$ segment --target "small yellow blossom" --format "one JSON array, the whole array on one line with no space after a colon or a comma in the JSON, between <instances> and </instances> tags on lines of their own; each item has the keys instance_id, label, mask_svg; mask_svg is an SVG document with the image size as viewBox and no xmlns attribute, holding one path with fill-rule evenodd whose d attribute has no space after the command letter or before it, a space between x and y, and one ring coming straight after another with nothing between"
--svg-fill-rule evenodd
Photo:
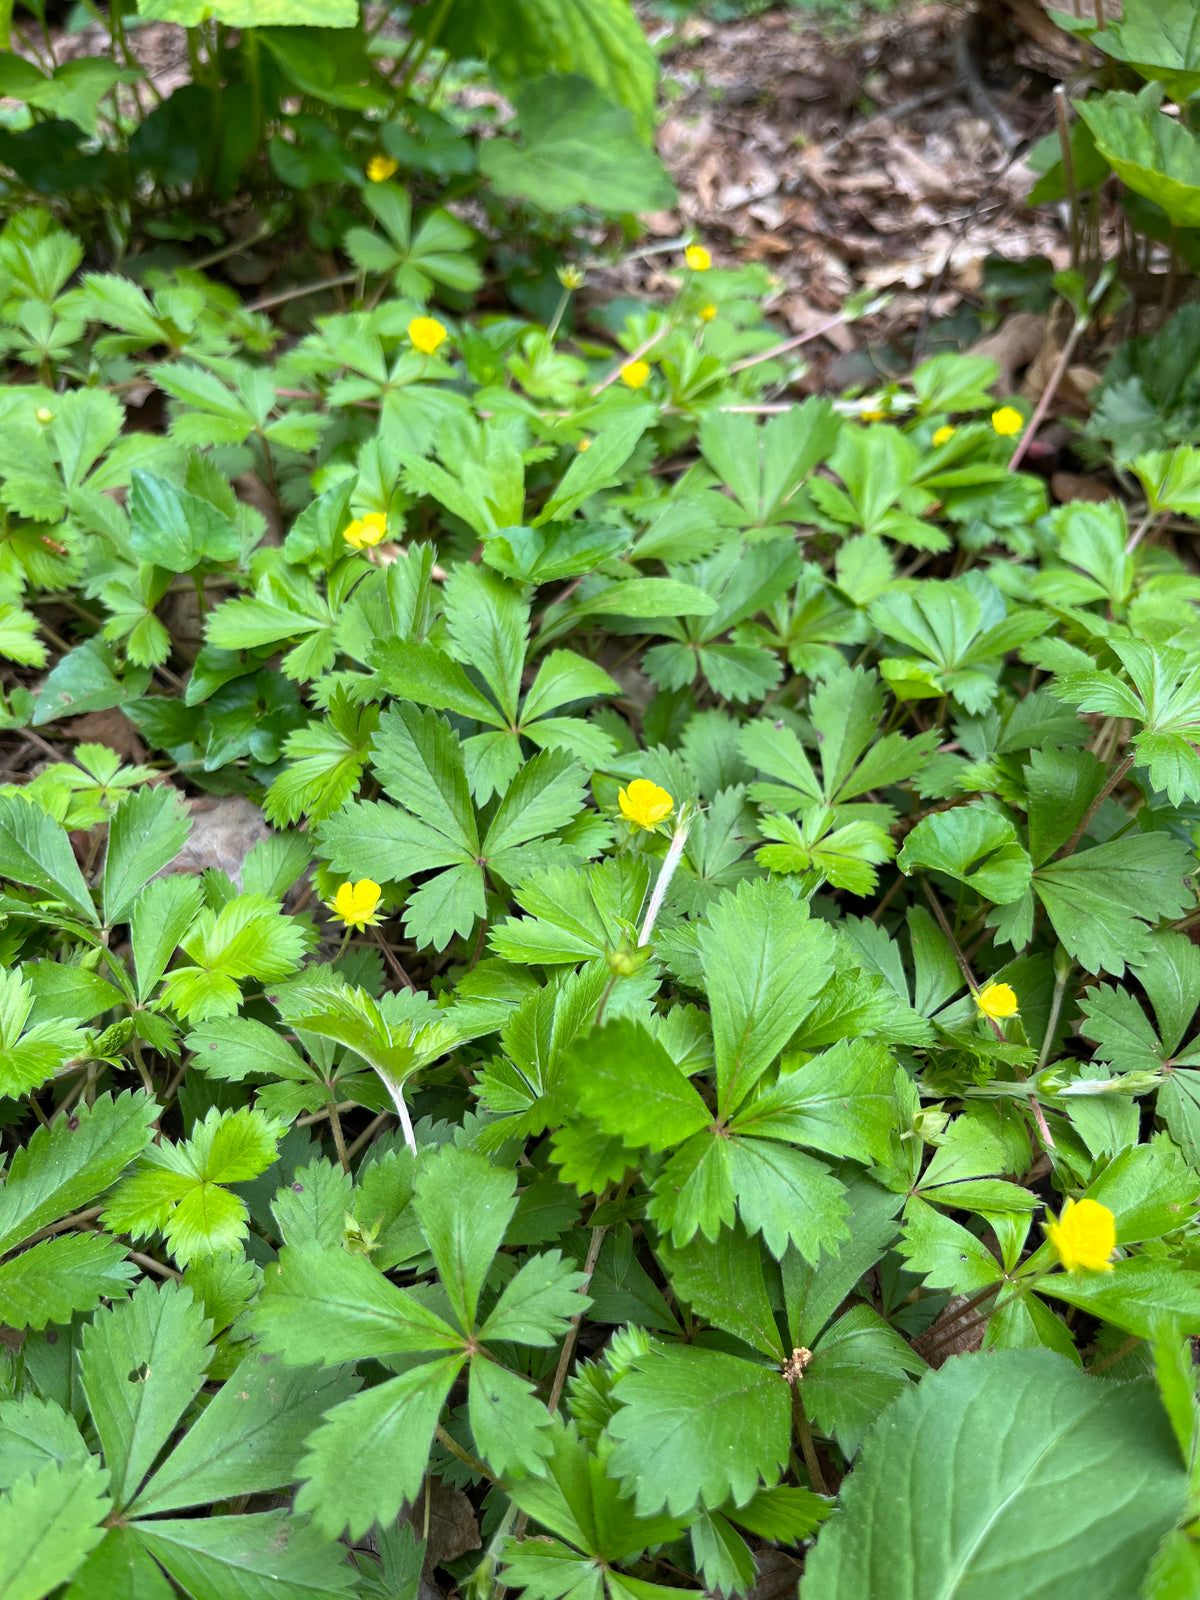
<instances>
[{"instance_id":1,"label":"small yellow blossom","mask_svg":"<svg viewBox=\"0 0 1200 1600\"><path fill-rule=\"evenodd\" d=\"M861 413L862 420L870 422L877 422L885 420L888 414L885 410L873 409Z\"/></svg>"},{"instance_id":2,"label":"small yellow blossom","mask_svg":"<svg viewBox=\"0 0 1200 1600\"><path fill-rule=\"evenodd\" d=\"M932 443L934 447L940 447L948 442L955 434L957 430L953 425L946 424L938 428L932 436Z\"/></svg>"},{"instance_id":3,"label":"small yellow blossom","mask_svg":"<svg viewBox=\"0 0 1200 1600\"><path fill-rule=\"evenodd\" d=\"M718 307L714 304L710 303L705 305L700 309L699 314L700 319L705 322L709 322L715 319L718 314Z\"/></svg>"},{"instance_id":4,"label":"small yellow blossom","mask_svg":"<svg viewBox=\"0 0 1200 1600\"><path fill-rule=\"evenodd\" d=\"M1015 437L1021 433L1025 425L1025 420L1020 412L1012 406L1004 406L991 413L991 423L995 432L1002 437Z\"/></svg>"},{"instance_id":5,"label":"small yellow blossom","mask_svg":"<svg viewBox=\"0 0 1200 1600\"><path fill-rule=\"evenodd\" d=\"M569 291L576 291L582 288L586 281L584 271L576 265L566 265L556 268L556 276L563 288Z\"/></svg>"},{"instance_id":6,"label":"small yellow blossom","mask_svg":"<svg viewBox=\"0 0 1200 1600\"><path fill-rule=\"evenodd\" d=\"M427 356L433 356L448 336L446 327L435 318L424 316L413 319L409 324L407 330L410 341L419 352Z\"/></svg>"},{"instance_id":7,"label":"small yellow blossom","mask_svg":"<svg viewBox=\"0 0 1200 1600\"><path fill-rule=\"evenodd\" d=\"M644 387L651 375L651 369L648 363L640 359L626 363L620 370L621 379L627 386L635 390Z\"/></svg>"},{"instance_id":8,"label":"small yellow blossom","mask_svg":"<svg viewBox=\"0 0 1200 1600\"><path fill-rule=\"evenodd\" d=\"M642 829L650 830L670 815L674 807L674 800L668 792L648 779L639 778L632 781L627 788L620 788L618 797L621 814L631 822Z\"/></svg>"},{"instance_id":9,"label":"small yellow blossom","mask_svg":"<svg viewBox=\"0 0 1200 1600\"><path fill-rule=\"evenodd\" d=\"M592 441L590 438L582 438L577 445L577 452L584 453L590 449Z\"/></svg>"},{"instance_id":10,"label":"small yellow blossom","mask_svg":"<svg viewBox=\"0 0 1200 1600\"><path fill-rule=\"evenodd\" d=\"M396 160L384 155L375 155L369 160L366 170L368 179L374 183L384 182L393 176L399 168Z\"/></svg>"},{"instance_id":11,"label":"small yellow blossom","mask_svg":"<svg viewBox=\"0 0 1200 1600\"><path fill-rule=\"evenodd\" d=\"M703 272L709 270L712 264L710 252L704 247L700 245L691 245L685 249L685 261L688 268L694 272Z\"/></svg>"},{"instance_id":12,"label":"small yellow blossom","mask_svg":"<svg viewBox=\"0 0 1200 1600\"><path fill-rule=\"evenodd\" d=\"M348 927L360 928L378 923L379 919L375 914L382 896L381 888L376 882L365 879L356 883L344 882L338 889L331 908L336 916Z\"/></svg>"},{"instance_id":13,"label":"small yellow blossom","mask_svg":"<svg viewBox=\"0 0 1200 1600\"><path fill-rule=\"evenodd\" d=\"M54 420L54 414L48 407L38 407L35 414L38 422L43 425L48 424Z\"/></svg>"},{"instance_id":14,"label":"small yellow blossom","mask_svg":"<svg viewBox=\"0 0 1200 1600\"><path fill-rule=\"evenodd\" d=\"M976 1003L983 1014L994 1021L1015 1016L1019 1008L1016 993L1008 983L989 982L976 996Z\"/></svg>"},{"instance_id":15,"label":"small yellow blossom","mask_svg":"<svg viewBox=\"0 0 1200 1600\"><path fill-rule=\"evenodd\" d=\"M1084 1198L1077 1203L1068 1198L1058 1220L1046 1223L1046 1233L1049 1241L1067 1272L1082 1270L1105 1272L1113 1270L1109 1259L1116 1246L1116 1227L1114 1215L1108 1208L1095 1200Z\"/></svg>"},{"instance_id":16,"label":"small yellow blossom","mask_svg":"<svg viewBox=\"0 0 1200 1600\"><path fill-rule=\"evenodd\" d=\"M353 548L359 550L376 546L387 537L387 518L385 513L373 512L353 521L342 532L343 540Z\"/></svg>"}]
</instances>

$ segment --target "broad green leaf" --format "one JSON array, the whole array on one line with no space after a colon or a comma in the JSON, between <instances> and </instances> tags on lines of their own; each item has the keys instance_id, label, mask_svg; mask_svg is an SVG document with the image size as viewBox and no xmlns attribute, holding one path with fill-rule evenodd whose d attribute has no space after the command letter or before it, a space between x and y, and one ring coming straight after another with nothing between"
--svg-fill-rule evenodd
<instances>
[{"instance_id":1,"label":"broad green leaf","mask_svg":"<svg viewBox=\"0 0 1200 1600\"><path fill-rule=\"evenodd\" d=\"M699 1093L660 1042L630 1018L620 1018L591 1029L567 1051L570 1089L581 1110L607 1132L617 1135L629 1146L663 1150L681 1142L711 1122L713 1117Z\"/></svg>"},{"instance_id":2,"label":"broad green leaf","mask_svg":"<svg viewBox=\"0 0 1200 1600\"><path fill-rule=\"evenodd\" d=\"M286 1247L264 1277L263 1292L250 1317L263 1351L280 1355L290 1365L318 1365L412 1352L458 1348L462 1342L456 1331L414 1297L391 1283L369 1260L338 1247L330 1249L313 1242Z\"/></svg>"},{"instance_id":3,"label":"broad green leaf","mask_svg":"<svg viewBox=\"0 0 1200 1600\"><path fill-rule=\"evenodd\" d=\"M90 1458L45 1466L35 1475L21 1478L7 1494L0 1495L0 1595L5 1600L41 1600L66 1581L104 1534L103 1520L113 1504L106 1494L107 1476L98 1460Z\"/></svg>"},{"instance_id":4,"label":"broad green leaf","mask_svg":"<svg viewBox=\"0 0 1200 1600\"><path fill-rule=\"evenodd\" d=\"M532 1473L540 1475L542 1460L554 1449L553 1419L537 1396L531 1381L494 1362L476 1357L472 1362L468 1391L468 1415L477 1450L496 1473L507 1477Z\"/></svg>"},{"instance_id":5,"label":"broad green leaf","mask_svg":"<svg viewBox=\"0 0 1200 1600\"><path fill-rule=\"evenodd\" d=\"M485 1341L501 1340L549 1348L566 1335L571 1319L585 1311L590 1302L583 1290L586 1281L583 1273L574 1271L573 1263L556 1250L528 1258L504 1288L496 1304L479 1330L479 1338Z\"/></svg>"},{"instance_id":6,"label":"broad green leaf","mask_svg":"<svg viewBox=\"0 0 1200 1600\"><path fill-rule=\"evenodd\" d=\"M329 1538L336 1538L346 1527L356 1540L376 1521L386 1524L394 1519L403 1503L413 1501L424 1478L430 1445L445 1401L462 1364L462 1356L452 1356L414 1367L336 1406L310 1438L299 1472L306 1480L297 1499L297 1509L312 1514L313 1524Z\"/></svg>"},{"instance_id":7,"label":"broad green leaf","mask_svg":"<svg viewBox=\"0 0 1200 1600\"><path fill-rule=\"evenodd\" d=\"M323 1374L311 1368L287 1368L270 1357L251 1354L239 1365L129 1508L130 1515L140 1517L287 1487L293 1480L303 1444L326 1410L346 1396L356 1382L342 1370Z\"/></svg>"},{"instance_id":8,"label":"broad green leaf","mask_svg":"<svg viewBox=\"0 0 1200 1600\"><path fill-rule=\"evenodd\" d=\"M683 1250L674 1250L664 1240L656 1251L668 1273L677 1298L717 1326L745 1341L765 1356L783 1362L787 1356L766 1291L760 1245L740 1228L723 1229L714 1242L697 1236Z\"/></svg>"},{"instance_id":9,"label":"broad green leaf","mask_svg":"<svg viewBox=\"0 0 1200 1600\"><path fill-rule=\"evenodd\" d=\"M0 1265L0 1315L7 1326L41 1328L48 1322L69 1323L74 1313L94 1310L103 1298L122 1299L137 1273L134 1265L126 1260L126 1248L103 1233L71 1233L41 1241Z\"/></svg>"},{"instance_id":10,"label":"broad green leaf","mask_svg":"<svg viewBox=\"0 0 1200 1600\"><path fill-rule=\"evenodd\" d=\"M665 1510L672 1515L683 1515L700 1507L715 1508L731 1496L735 1502L746 1502L762 1483L774 1484L788 1457L792 1406L787 1384L774 1366L762 1366L716 1351L674 1345L635 1359L632 1370L619 1380L614 1391L621 1407L608 1426L617 1443L609 1465L642 1516Z\"/></svg>"},{"instance_id":11,"label":"broad green leaf","mask_svg":"<svg viewBox=\"0 0 1200 1600\"><path fill-rule=\"evenodd\" d=\"M891 1600L942 1600L955 1593L993 1600L1015 1595L1053 1594L1060 1600L1125 1600L1136 1593L1159 1541L1175 1525L1185 1498L1185 1479L1176 1444L1148 1379L1127 1385L1088 1378L1056 1354L1020 1349L954 1359L894 1402L867 1441L843 1494L841 1509L822 1531L804 1572L803 1600L868 1600L885 1591ZM919 1560L897 1561L899 1550L920 1551ZM1111 1471L1114 1449L1120 1454L1121 1472Z\"/></svg>"},{"instance_id":12,"label":"broad green leaf","mask_svg":"<svg viewBox=\"0 0 1200 1600\"><path fill-rule=\"evenodd\" d=\"M927 816L912 830L897 860L902 870L909 874L922 869L944 873L998 906L1019 900L1029 886L1032 870L1030 858L1019 842L1014 824L986 807L973 805Z\"/></svg>"},{"instance_id":13,"label":"broad green leaf","mask_svg":"<svg viewBox=\"0 0 1200 1600\"><path fill-rule=\"evenodd\" d=\"M134 792L121 802L111 818L103 879L103 902L106 925L125 921L138 896L152 878L176 857L190 834L191 824L189 814L176 791L169 787L149 787Z\"/></svg>"},{"instance_id":14,"label":"broad green leaf","mask_svg":"<svg viewBox=\"0 0 1200 1600\"><path fill-rule=\"evenodd\" d=\"M0 1251L8 1250L49 1223L89 1203L105 1191L150 1142L150 1124L159 1112L153 1100L141 1090L114 1098L105 1093L90 1107L82 1105L74 1118L58 1117L46 1128L37 1128L14 1154L0 1192Z\"/></svg>"},{"instance_id":15,"label":"broad green leaf","mask_svg":"<svg viewBox=\"0 0 1200 1600\"><path fill-rule=\"evenodd\" d=\"M204 560L221 563L237 560L241 549L241 538L236 527L208 501L184 491L165 479L141 470L133 470L129 494L130 544L138 558L177 573L188 571Z\"/></svg>"},{"instance_id":16,"label":"broad green leaf","mask_svg":"<svg viewBox=\"0 0 1200 1600\"><path fill-rule=\"evenodd\" d=\"M801 1392L807 1414L821 1431L834 1438L848 1458L856 1453L863 1438L888 1404L908 1387L908 1375L920 1376L926 1367L904 1339L869 1306L857 1303L835 1322L815 1344L811 1361L800 1376Z\"/></svg>"},{"instance_id":17,"label":"broad green leaf","mask_svg":"<svg viewBox=\"0 0 1200 1600\"><path fill-rule=\"evenodd\" d=\"M189 1291L169 1282L160 1286L145 1279L133 1297L122 1305L100 1313L84 1333L81 1364L83 1386L112 1478L113 1493L119 1505L128 1505L184 1411L199 1391L211 1358L208 1340L211 1329Z\"/></svg>"},{"instance_id":18,"label":"broad green leaf","mask_svg":"<svg viewBox=\"0 0 1200 1600\"><path fill-rule=\"evenodd\" d=\"M1153 83L1136 96L1119 90L1075 103L1080 114L1093 133L1097 148L1129 189L1161 206L1174 226L1188 228L1200 226L1200 143L1187 128L1158 110L1162 91Z\"/></svg>"},{"instance_id":19,"label":"broad green leaf","mask_svg":"<svg viewBox=\"0 0 1200 1600\"><path fill-rule=\"evenodd\" d=\"M699 949L709 989L720 1109L726 1115L735 1110L798 1028L832 971L833 939L827 924L810 919L807 906L778 882L749 881L715 902L699 932Z\"/></svg>"},{"instance_id":20,"label":"broad green leaf","mask_svg":"<svg viewBox=\"0 0 1200 1600\"><path fill-rule=\"evenodd\" d=\"M1185 877L1189 869L1187 847L1163 833L1132 835L1082 851L1039 868L1032 883L1064 948L1089 972L1107 971L1120 978L1127 962L1141 959L1152 945L1146 923L1181 916L1193 902Z\"/></svg>"},{"instance_id":21,"label":"broad green leaf","mask_svg":"<svg viewBox=\"0 0 1200 1600\"><path fill-rule=\"evenodd\" d=\"M0 796L0 876L40 891L55 900L61 900L87 922L99 926L99 919L64 829L35 804L12 792Z\"/></svg>"},{"instance_id":22,"label":"broad green leaf","mask_svg":"<svg viewBox=\"0 0 1200 1600\"><path fill-rule=\"evenodd\" d=\"M888 1159L891 1135L898 1123L895 1083L896 1066L887 1048L875 1041L841 1042L797 1070L783 1074L776 1083L749 1103L730 1124L739 1135L783 1139L868 1164Z\"/></svg>"},{"instance_id":23,"label":"broad green leaf","mask_svg":"<svg viewBox=\"0 0 1200 1600\"><path fill-rule=\"evenodd\" d=\"M670 207L678 196L655 152L644 144L628 109L609 100L586 78L548 76L531 81L516 99L519 145L504 139L490 139L480 149L480 168L499 195L530 200L547 212L561 212L585 204L612 215Z\"/></svg>"},{"instance_id":24,"label":"broad green leaf","mask_svg":"<svg viewBox=\"0 0 1200 1600\"><path fill-rule=\"evenodd\" d=\"M278 1511L202 1518L162 1519L137 1523L136 1537L193 1600L289 1600L322 1600L326 1596L347 1593L353 1582L353 1573L344 1560L342 1547L330 1543L301 1520L293 1520Z\"/></svg>"},{"instance_id":25,"label":"broad green leaf","mask_svg":"<svg viewBox=\"0 0 1200 1600\"><path fill-rule=\"evenodd\" d=\"M474 1333L479 1294L515 1209L515 1175L493 1166L479 1155L447 1145L425 1163L416 1179L414 1205L449 1301L465 1333Z\"/></svg>"}]
</instances>

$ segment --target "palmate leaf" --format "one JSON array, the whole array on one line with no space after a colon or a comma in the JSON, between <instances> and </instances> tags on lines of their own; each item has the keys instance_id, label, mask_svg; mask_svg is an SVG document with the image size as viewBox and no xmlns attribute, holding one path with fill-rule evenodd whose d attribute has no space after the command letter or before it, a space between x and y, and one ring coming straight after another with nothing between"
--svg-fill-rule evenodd
<instances>
[{"instance_id":1,"label":"palmate leaf","mask_svg":"<svg viewBox=\"0 0 1200 1600\"><path fill-rule=\"evenodd\" d=\"M1062 1600L1123 1600L1136 1593L1159 1541L1181 1515L1186 1481L1175 1441L1149 1380L1125 1384L1088 1378L1057 1354L1021 1350L953 1360L895 1401L867 1441L843 1494L841 1509L822 1531L806 1566L802 1600L866 1600L885 1591L892 1600L938 1600L956 1591L989 1598L1012 1595ZM919 1551L919 1559L897 1561L899 1550ZM1114 1448L1120 1452L1122 1471L1111 1471Z\"/></svg>"},{"instance_id":2,"label":"palmate leaf","mask_svg":"<svg viewBox=\"0 0 1200 1600\"><path fill-rule=\"evenodd\" d=\"M609 1468L642 1516L665 1510L669 1515L684 1515L700 1506L715 1508L729 1498L744 1503L763 1483L774 1484L786 1462L790 1445L791 1407L789 1388L776 1366L761 1366L717 1351L677 1346L656 1349L634 1360L632 1370L618 1380L614 1392L621 1406L608 1426L616 1442Z\"/></svg>"},{"instance_id":3,"label":"palmate leaf","mask_svg":"<svg viewBox=\"0 0 1200 1600\"><path fill-rule=\"evenodd\" d=\"M344 1563L342 1548L329 1542L301 1520L274 1511L204 1518L162 1519L138 1523L132 1531L139 1542L160 1563L185 1592L199 1600L226 1600L235 1593L239 1600L322 1600L326 1596L346 1593L353 1585L353 1571Z\"/></svg>"},{"instance_id":4,"label":"palmate leaf","mask_svg":"<svg viewBox=\"0 0 1200 1600\"><path fill-rule=\"evenodd\" d=\"M74 1313L94 1310L102 1299L118 1299L125 1295L137 1273L134 1264L127 1261L125 1248L104 1234L76 1233L44 1240L0 1265L0 1315L7 1326L41 1328L49 1322L68 1323Z\"/></svg>"},{"instance_id":5,"label":"palmate leaf","mask_svg":"<svg viewBox=\"0 0 1200 1600\"><path fill-rule=\"evenodd\" d=\"M190 1291L169 1282L161 1285L145 1279L130 1301L99 1314L84 1334L81 1367L83 1386L112 1480L112 1492L119 1506L128 1504L185 1410L201 1388L212 1354L207 1342L212 1329Z\"/></svg>"}]
</instances>

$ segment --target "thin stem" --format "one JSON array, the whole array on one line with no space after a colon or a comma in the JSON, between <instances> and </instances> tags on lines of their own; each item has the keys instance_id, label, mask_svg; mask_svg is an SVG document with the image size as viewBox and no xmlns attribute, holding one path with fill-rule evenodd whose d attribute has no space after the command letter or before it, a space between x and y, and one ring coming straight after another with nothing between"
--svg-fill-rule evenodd
<instances>
[{"instance_id":1,"label":"thin stem","mask_svg":"<svg viewBox=\"0 0 1200 1600\"><path fill-rule=\"evenodd\" d=\"M1169 516L1170 512L1160 512L1153 508L1148 508L1146 513L1130 536L1126 544L1125 551L1126 555L1132 554L1138 547L1146 534L1160 517L1164 520Z\"/></svg>"},{"instance_id":2,"label":"thin stem","mask_svg":"<svg viewBox=\"0 0 1200 1600\"><path fill-rule=\"evenodd\" d=\"M582 1308L571 1320L556 1369L548 1404L548 1411L552 1414L557 1410L577 1340L583 1314ZM592 1228L592 1237L583 1269L584 1278L577 1291L581 1295L586 1295L592 1278L606 1231L605 1225Z\"/></svg>"},{"instance_id":3,"label":"thin stem","mask_svg":"<svg viewBox=\"0 0 1200 1600\"><path fill-rule=\"evenodd\" d=\"M1081 840L1088 825L1099 808L1124 778L1135 762L1136 752L1131 750L1109 776L1104 785L1085 813L1070 839L1058 854L1057 859L1064 859L1072 855Z\"/></svg>"},{"instance_id":4,"label":"thin stem","mask_svg":"<svg viewBox=\"0 0 1200 1600\"><path fill-rule=\"evenodd\" d=\"M346 1147L337 1105L331 1101L328 1111L331 1129L335 1146L343 1172L348 1174L350 1170L350 1163Z\"/></svg>"},{"instance_id":5,"label":"thin stem","mask_svg":"<svg viewBox=\"0 0 1200 1600\"><path fill-rule=\"evenodd\" d=\"M794 1427L813 1489L819 1494L828 1495L830 1491L825 1481L816 1453L811 1430L800 1391L802 1378L798 1377L791 1386Z\"/></svg>"},{"instance_id":6,"label":"thin stem","mask_svg":"<svg viewBox=\"0 0 1200 1600\"><path fill-rule=\"evenodd\" d=\"M132 1250L128 1252L129 1257L145 1269L163 1277L182 1282L182 1274L146 1254Z\"/></svg>"},{"instance_id":7,"label":"thin stem","mask_svg":"<svg viewBox=\"0 0 1200 1600\"><path fill-rule=\"evenodd\" d=\"M1061 1012L1066 988L1074 963L1068 964L1060 976L1056 976L1055 987L1050 1011L1039 1055L1036 1070L1038 1074L1046 1068L1053 1042L1053 1038Z\"/></svg>"},{"instance_id":8,"label":"thin stem","mask_svg":"<svg viewBox=\"0 0 1200 1600\"><path fill-rule=\"evenodd\" d=\"M1110 1367L1122 1359L1142 1342L1141 1336L1133 1335L1126 1339L1118 1348L1103 1359L1085 1369L1090 1374L1096 1374Z\"/></svg>"},{"instance_id":9,"label":"thin stem","mask_svg":"<svg viewBox=\"0 0 1200 1600\"><path fill-rule=\"evenodd\" d=\"M406 1143L415 1156L418 1151L410 1115L401 1088L391 1082L389 1078L380 1074L400 1120Z\"/></svg>"},{"instance_id":10,"label":"thin stem","mask_svg":"<svg viewBox=\"0 0 1200 1600\"><path fill-rule=\"evenodd\" d=\"M409 989L416 993L416 986L392 950L378 925L370 925L371 936L382 952L391 970L405 985Z\"/></svg>"},{"instance_id":11,"label":"thin stem","mask_svg":"<svg viewBox=\"0 0 1200 1600\"><path fill-rule=\"evenodd\" d=\"M252 312L266 311L277 306L322 290L347 285L354 282L358 276L357 270L351 270L268 296L263 297L247 305L245 309Z\"/></svg>"},{"instance_id":12,"label":"thin stem","mask_svg":"<svg viewBox=\"0 0 1200 1600\"><path fill-rule=\"evenodd\" d=\"M439 1423L434 1430L435 1438L452 1454L471 1470L492 1484L497 1486L499 1481L495 1476L483 1463L463 1449Z\"/></svg>"},{"instance_id":13,"label":"thin stem","mask_svg":"<svg viewBox=\"0 0 1200 1600\"><path fill-rule=\"evenodd\" d=\"M384 1124L391 1112L385 1111L378 1114L367 1127L349 1147L347 1153L350 1160L354 1158L362 1148L366 1146Z\"/></svg>"},{"instance_id":14,"label":"thin stem","mask_svg":"<svg viewBox=\"0 0 1200 1600\"><path fill-rule=\"evenodd\" d=\"M733 374L773 359L816 339L835 328L855 319L850 313L844 311L789 339L781 342L755 355L732 364L728 370ZM878 307L872 304L856 315L866 315Z\"/></svg>"},{"instance_id":15,"label":"thin stem","mask_svg":"<svg viewBox=\"0 0 1200 1600\"><path fill-rule=\"evenodd\" d=\"M1032 416L1010 459L1009 471L1017 470L1051 405L1068 368L1076 347L1087 325L1083 320L1076 318L1054 368Z\"/></svg>"},{"instance_id":16,"label":"thin stem","mask_svg":"<svg viewBox=\"0 0 1200 1600\"><path fill-rule=\"evenodd\" d=\"M1078 199L1067 111L1066 94L1063 85L1055 85L1053 93L1054 105L1065 184L1070 210L1070 231L1071 265L1074 270L1079 266L1080 245Z\"/></svg>"}]
</instances>

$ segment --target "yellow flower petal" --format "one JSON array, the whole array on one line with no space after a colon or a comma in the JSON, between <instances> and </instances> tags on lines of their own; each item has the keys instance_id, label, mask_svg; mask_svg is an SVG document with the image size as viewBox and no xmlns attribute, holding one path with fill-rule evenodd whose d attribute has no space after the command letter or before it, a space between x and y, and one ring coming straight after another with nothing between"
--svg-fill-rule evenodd
<instances>
[{"instance_id":1,"label":"yellow flower petal","mask_svg":"<svg viewBox=\"0 0 1200 1600\"><path fill-rule=\"evenodd\" d=\"M410 341L419 352L428 356L434 355L448 336L446 327L433 317L422 316L414 319L409 323L407 331Z\"/></svg>"},{"instance_id":2,"label":"yellow flower petal","mask_svg":"<svg viewBox=\"0 0 1200 1600\"><path fill-rule=\"evenodd\" d=\"M1113 1213L1099 1202L1086 1198L1076 1202L1068 1198L1058 1220L1047 1223L1046 1232L1049 1242L1068 1272L1083 1270L1102 1272L1113 1270L1110 1258L1116 1246L1116 1225Z\"/></svg>"},{"instance_id":3,"label":"yellow flower petal","mask_svg":"<svg viewBox=\"0 0 1200 1600\"><path fill-rule=\"evenodd\" d=\"M1009 984L990 982L976 995L976 1002L981 1012L986 1016L994 1020L1005 1019L1016 1015L1019 1008L1017 995Z\"/></svg>"},{"instance_id":4,"label":"yellow flower petal","mask_svg":"<svg viewBox=\"0 0 1200 1600\"><path fill-rule=\"evenodd\" d=\"M374 512L366 514L363 518L354 520L343 530L342 537L346 543L359 550L380 544L387 537L387 518L385 513Z\"/></svg>"},{"instance_id":5,"label":"yellow flower petal","mask_svg":"<svg viewBox=\"0 0 1200 1600\"><path fill-rule=\"evenodd\" d=\"M700 245L691 245L685 249L685 261L688 269L694 272L703 272L709 270L712 264L711 256L708 250Z\"/></svg>"},{"instance_id":6,"label":"yellow flower petal","mask_svg":"<svg viewBox=\"0 0 1200 1600\"><path fill-rule=\"evenodd\" d=\"M705 322L709 322L715 319L718 314L718 307L714 304L709 303L702 307L699 312L700 319Z\"/></svg>"},{"instance_id":7,"label":"yellow flower petal","mask_svg":"<svg viewBox=\"0 0 1200 1600\"><path fill-rule=\"evenodd\" d=\"M54 413L48 407L38 407L35 414L37 421L43 425L48 424L54 420Z\"/></svg>"},{"instance_id":8,"label":"yellow flower petal","mask_svg":"<svg viewBox=\"0 0 1200 1600\"><path fill-rule=\"evenodd\" d=\"M650 831L670 815L674 807L674 800L668 792L650 780L638 778L634 780L627 787L619 790L618 798L620 809L624 817L636 826Z\"/></svg>"},{"instance_id":9,"label":"yellow flower petal","mask_svg":"<svg viewBox=\"0 0 1200 1600\"><path fill-rule=\"evenodd\" d=\"M957 430L953 425L946 424L937 429L932 436L932 443L934 447L940 447L948 442L955 434Z\"/></svg>"},{"instance_id":10,"label":"yellow flower petal","mask_svg":"<svg viewBox=\"0 0 1200 1600\"><path fill-rule=\"evenodd\" d=\"M620 371L621 380L629 387L636 390L644 386L651 376L651 367L643 360L636 360L623 365Z\"/></svg>"},{"instance_id":11,"label":"yellow flower petal","mask_svg":"<svg viewBox=\"0 0 1200 1600\"><path fill-rule=\"evenodd\" d=\"M388 156L380 155L375 155L367 162L366 173L369 180L374 183L383 182L393 176L398 169L398 162Z\"/></svg>"},{"instance_id":12,"label":"yellow flower petal","mask_svg":"<svg viewBox=\"0 0 1200 1600\"><path fill-rule=\"evenodd\" d=\"M584 453L590 449L592 442L590 438L584 438L577 442L577 452Z\"/></svg>"},{"instance_id":13,"label":"yellow flower petal","mask_svg":"<svg viewBox=\"0 0 1200 1600\"><path fill-rule=\"evenodd\" d=\"M1017 409L1011 406L1002 406L991 414L991 423L994 430L1000 437L1013 437L1021 433L1025 425L1025 419Z\"/></svg>"},{"instance_id":14,"label":"yellow flower petal","mask_svg":"<svg viewBox=\"0 0 1200 1600\"><path fill-rule=\"evenodd\" d=\"M379 919L374 915L383 894L380 886L371 880L361 880L356 883L344 882L337 891L332 906L335 915L348 927L362 927L375 924Z\"/></svg>"},{"instance_id":15,"label":"yellow flower petal","mask_svg":"<svg viewBox=\"0 0 1200 1600\"><path fill-rule=\"evenodd\" d=\"M876 409L861 412L862 420L870 422L877 422L885 420L888 414L886 411Z\"/></svg>"}]
</instances>

